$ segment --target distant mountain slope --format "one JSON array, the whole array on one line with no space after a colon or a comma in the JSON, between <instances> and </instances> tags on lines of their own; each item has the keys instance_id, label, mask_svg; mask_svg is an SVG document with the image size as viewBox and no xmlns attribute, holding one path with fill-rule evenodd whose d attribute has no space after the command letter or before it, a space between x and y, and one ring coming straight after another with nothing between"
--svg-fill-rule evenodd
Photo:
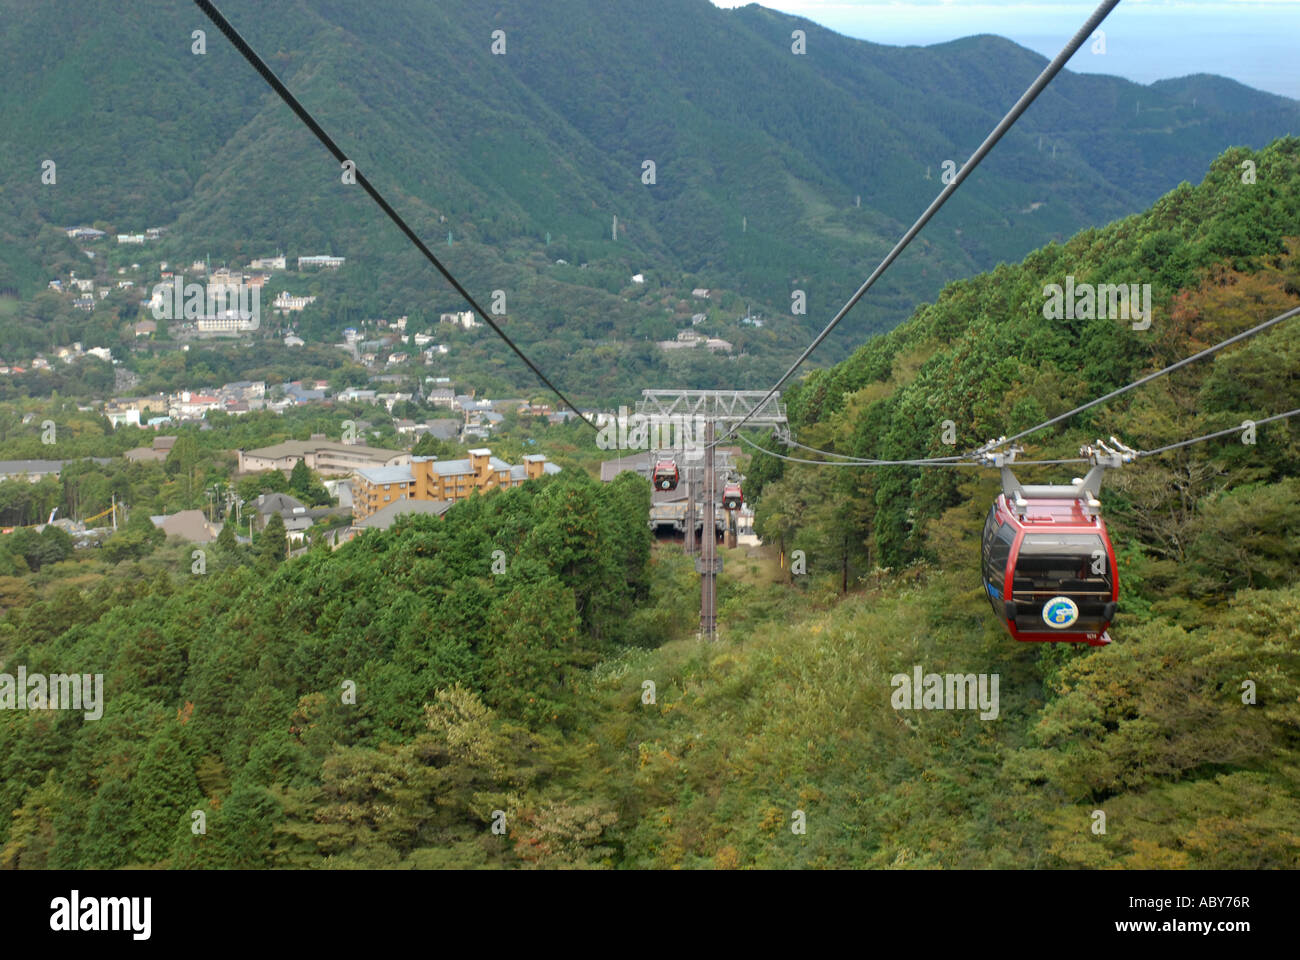
<instances>
[{"instance_id":1,"label":"distant mountain slope","mask_svg":"<svg viewBox=\"0 0 1300 960\"><path fill-rule=\"evenodd\" d=\"M1042 67L1044 58L997 37L976 37L928 48L896 48L861 42L756 6L723 12L704 0L606 0L385 2L381 15L361 15L353 0L225 0L221 8L422 235L441 244L449 263L477 293L507 289L514 330L584 395L598 391L592 354L603 341L660 337L684 284L736 290L777 319L761 331L720 329L766 363L732 366L728 377L759 381L837 306L939 188L944 161L962 162ZM173 238L159 252L236 259L275 249L346 254L361 272L349 279L350 303L365 315L449 308L456 300L360 192L341 184L335 162L190 4L145 0L125 6L84 0L51 0L38 6L0 0L1 152L12 161L0 167L0 285L29 293L44 284L47 256L32 256L38 225L101 221L123 230L170 224ZM1141 208L1182 180L1196 177L1227 145L1259 145L1300 127L1300 105L1216 78L1192 77L1146 87L1106 76L1065 74L1046 92L880 288L825 347L825 361L842 355L869 333L890 328L947 282ZM789 317L790 290L808 291L808 315ZM39 184L40 163L58 161L58 185ZM191 30L207 30L207 54L191 54ZM590 263L594 273L555 269L557 259ZM636 270L648 275L646 291L623 290ZM795 28L807 33L807 54L790 52ZM496 29L505 30L506 55L489 52ZM647 159L656 164L653 186L640 180ZM654 370L658 356L620 359Z\"/></svg>"}]
</instances>

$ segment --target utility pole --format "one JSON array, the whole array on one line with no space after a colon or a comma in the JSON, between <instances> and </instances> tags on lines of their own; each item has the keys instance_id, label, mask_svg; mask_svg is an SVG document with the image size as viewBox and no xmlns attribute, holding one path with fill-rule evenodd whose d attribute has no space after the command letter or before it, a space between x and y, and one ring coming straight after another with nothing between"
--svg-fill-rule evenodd
<instances>
[{"instance_id":1,"label":"utility pole","mask_svg":"<svg viewBox=\"0 0 1300 960\"><path fill-rule=\"evenodd\" d=\"M715 519L716 482L714 469L715 459L715 449L713 443L715 432L714 421L710 419L705 422L705 452L703 506L703 525L700 560L697 565L702 577L700 634L703 640L712 641L716 636L716 584L717 568L715 563L717 550Z\"/></svg>"},{"instance_id":2,"label":"utility pole","mask_svg":"<svg viewBox=\"0 0 1300 960\"><path fill-rule=\"evenodd\" d=\"M695 467L685 466L687 497L685 529L685 553L689 555L696 553L696 519L695 508L696 498Z\"/></svg>"}]
</instances>

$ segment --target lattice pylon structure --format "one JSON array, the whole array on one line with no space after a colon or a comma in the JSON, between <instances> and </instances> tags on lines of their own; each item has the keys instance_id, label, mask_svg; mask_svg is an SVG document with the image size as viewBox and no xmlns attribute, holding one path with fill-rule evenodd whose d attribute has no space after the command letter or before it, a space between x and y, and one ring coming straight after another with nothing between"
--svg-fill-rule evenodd
<instances>
[{"instance_id":1,"label":"lattice pylon structure","mask_svg":"<svg viewBox=\"0 0 1300 960\"><path fill-rule=\"evenodd\" d=\"M778 392L770 395L764 391L710 390L646 390L636 405L636 412L647 419L655 436L662 438L665 426L679 438L685 460L691 460L696 452L703 453L703 532L695 567L701 576L700 637L705 640L716 640L716 579L721 570L721 559L718 555L715 523L716 495L715 441L719 428L729 428L745 420L745 427L766 427L782 437L788 436L788 420ZM688 529L693 530L693 517L688 523ZM689 499L693 510L694 496Z\"/></svg>"}]
</instances>

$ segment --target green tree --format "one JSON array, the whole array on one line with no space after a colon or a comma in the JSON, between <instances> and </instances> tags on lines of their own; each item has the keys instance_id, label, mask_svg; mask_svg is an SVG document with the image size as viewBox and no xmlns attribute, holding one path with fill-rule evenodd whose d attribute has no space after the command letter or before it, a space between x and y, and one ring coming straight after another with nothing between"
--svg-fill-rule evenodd
<instances>
[{"instance_id":1,"label":"green tree","mask_svg":"<svg viewBox=\"0 0 1300 960\"><path fill-rule=\"evenodd\" d=\"M218 548L229 556L233 557L237 555L239 546L235 529L235 520L232 514L223 524L216 541Z\"/></svg>"},{"instance_id":2,"label":"green tree","mask_svg":"<svg viewBox=\"0 0 1300 960\"><path fill-rule=\"evenodd\" d=\"M193 811L182 819L172 835L171 860L178 867L192 869L264 869L272 866L273 839L277 823L283 819L282 805L267 789L246 779L239 779L217 809L208 800L194 808L203 813L203 830L196 833Z\"/></svg>"},{"instance_id":3,"label":"green tree","mask_svg":"<svg viewBox=\"0 0 1300 960\"><path fill-rule=\"evenodd\" d=\"M521 583L502 598L493 611L483 649L488 704L535 724L550 724L568 714L570 701L569 689L574 667L590 665L595 659L580 646L581 629L572 591L555 578L549 577L539 582Z\"/></svg>"},{"instance_id":4,"label":"green tree","mask_svg":"<svg viewBox=\"0 0 1300 960\"><path fill-rule=\"evenodd\" d=\"M135 857L142 862L153 863L163 860L171 850L176 822L187 815L201 798L193 768L173 731L162 731L147 744L136 775L131 784L132 804L132 820L137 837Z\"/></svg>"},{"instance_id":5,"label":"green tree","mask_svg":"<svg viewBox=\"0 0 1300 960\"><path fill-rule=\"evenodd\" d=\"M454 458L461 455L458 447L454 443L440 439L429 433L425 433L416 442L412 449L412 454L419 456L433 456L444 459Z\"/></svg>"},{"instance_id":6,"label":"green tree","mask_svg":"<svg viewBox=\"0 0 1300 960\"><path fill-rule=\"evenodd\" d=\"M277 513L272 513L265 526L255 542L254 551L260 565L273 568L283 562L286 557L288 547L286 531L282 517Z\"/></svg>"},{"instance_id":7,"label":"green tree","mask_svg":"<svg viewBox=\"0 0 1300 960\"><path fill-rule=\"evenodd\" d=\"M56 815L63 799L62 792L55 781L53 772L49 772L43 785L29 792L22 806L13 813L14 822L7 843L0 852L0 869L30 869L41 870L49 867L56 840L54 826Z\"/></svg>"},{"instance_id":8,"label":"green tree","mask_svg":"<svg viewBox=\"0 0 1300 960\"><path fill-rule=\"evenodd\" d=\"M104 558L113 564L126 560L138 559L150 553L167 539L163 530L154 525L146 509L136 508L132 512L125 526L106 540L103 549Z\"/></svg>"},{"instance_id":9,"label":"green tree","mask_svg":"<svg viewBox=\"0 0 1300 960\"><path fill-rule=\"evenodd\" d=\"M188 503L194 495L196 472L200 457L200 452L197 442L191 433L184 431L176 440L166 459L164 466L169 475L180 478L184 485L185 496Z\"/></svg>"},{"instance_id":10,"label":"green tree","mask_svg":"<svg viewBox=\"0 0 1300 960\"><path fill-rule=\"evenodd\" d=\"M289 481L281 470L270 470L255 474L251 474L241 479L236 486L239 497L247 503L255 500L261 494L278 492L285 493L289 492Z\"/></svg>"},{"instance_id":11,"label":"green tree","mask_svg":"<svg viewBox=\"0 0 1300 960\"><path fill-rule=\"evenodd\" d=\"M295 464L290 474L288 484L289 492L305 502L310 502L313 480L311 472L307 466L304 459L298 459Z\"/></svg>"},{"instance_id":12,"label":"green tree","mask_svg":"<svg viewBox=\"0 0 1300 960\"><path fill-rule=\"evenodd\" d=\"M132 808L134 801L129 781L118 775L106 778L100 786L90 806L86 835L82 843L83 867L95 869L114 869L131 863L136 834Z\"/></svg>"}]
</instances>

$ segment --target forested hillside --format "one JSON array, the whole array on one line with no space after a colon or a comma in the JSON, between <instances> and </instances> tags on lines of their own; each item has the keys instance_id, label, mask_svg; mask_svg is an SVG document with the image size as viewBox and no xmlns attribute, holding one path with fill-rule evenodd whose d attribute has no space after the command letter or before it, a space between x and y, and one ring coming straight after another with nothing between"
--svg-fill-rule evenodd
<instances>
[{"instance_id":1,"label":"forested hillside","mask_svg":"<svg viewBox=\"0 0 1300 960\"><path fill-rule=\"evenodd\" d=\"M692 386L760 386L825 319L939 189L945 162L961 163L1043 66L1043 57L988 35L928 48L893 48L850 39L756 6L724 12L704 0L609 0L389 2L382 16L360 17L352 0L227 0L222 9L476 295L506 290L510 328L539 363L582 400L622 400L636 392L612 371ZM310 339L337 339L340 328L368 316L435 314L460 304L361 192L342 184L337 165L220 35L209 30L203 55L192 53L191 31L209 26L189 3L58 0L34 5L5 0L0 41L0 147L11 160L0 171L0 290L27 300L56 272L86 267L80 253L58 228L84 223L127 233L158 225L171 231L134 258L242 262L277 251L345 255L350 267L318 284L323 306L302 322ZM1196 179L1226 142L1257 147L1297 128L1297 104L1217 78L1191 77L1146 87L1111 77L1065 73L1049 88L915 248L824 349L830 361L873 332L887 331L944 284L1143 207L1184 179ZM658 353L650 341L671 336L693 308L686 296L695 285L732 293L738 305L714 324L745 356L736 362ZM17 343L50 319L48 309L25 308L0 320L7 341ZM486 338L465 351L484 368L498 345ZM736 323L745 303L768 319L761 330ZM790 314L794 289L807 293L807 315ZM46 160L57 162L57 183L39 181ZM791 51L795 30L805 32L806 53ZM494 30L504 30L504 53L491 53ZM654 184L642 181L647 160L655 164Z\"/></svg>"},{"instance_id":2,"label":"forested hillside","mask_svg":"<svg viewBox=\"0 0 1300 960\"><path fill-rule=\"evenodd\" d=\"M559 738L576 726L578 672L627 645L650 643L649 626L635 612L649 593L648 489L629 474L604 487L576 473L461 504L444 519L417 517L386 534L362 537L333 554L325 546L289 563L269 530L254 553L235 543L229 524L211 554L206 574L179 579L165 558L117 564L106 574L60 581L45 597L0 620L0 659L56 674L72 663L106 675L103 718L7 710L0 716L1 807L18 812L2 824L5 867L109 867L160 862L189 866L313 865L324 855L349 863L349 851L383 840L406 850L424 846L426 857L453 856L458 841L474 839L481 802L511 810L520 789L555 777L535 755L537 737ZM426 787L448 788L435 823L418 816L411 829L384 803L367 810L366 782L396 787L411 762L422 768ZM290 821L299 833L288 861L272 851ZM190 811L204 811L209 831L194 845Z\"/></svg>"},{"instance_id":3,"label":"forested hillside","mask_svg":"<svg viewBox=\"0 0 1300 960\"><path fill-rule=\"evenodd\" d=\"M226 535L194 575L188 549L141 543L134 559L53 559L25 575L16 557L0 631L3 670L104 672L104 716L7 709L0 716L0 864L9 867L1030 867L1300 867L1300 453L1292 420L1261 426L1252 445L1233 435L1124 467L1101 493L1120 561L1122 609L1104 649L1014 643L991 617L978 580L978 529L997 486L990 471L961 476L910 468L833 471L757 458L747 471L767 538L806 553L806 573L780 566L776 551L728 551L719 589L721 640L705 647L692 637L698 598L691 560L672 545L652 546L644 522L649 489L627 473L604 487L575 471L459 504L442 519L419 518L287 561L273 537L251 554ZM808 445L870 455L946 454L941 421L958 424L959 449L1036 422L1300 303L1300 140L1225 152L1198 186L1180 186L1149 210L949 288L905 324L789 394L796 435ZM1034 455L1070 454L1080 440L1111 433L1145 449L1300 406L1300 331L1293 320L1046 435ZM1136 332L1125 320L1045 320L1042 288L1071 274L1080 281L1153 283L1152 327ZM1000 677L998 714L896 709L891 678L914 669Z\"/></svg>"},{"instance_id":4,"label":"forested hillside","mask_svg":"<svg viewBox=\"0 0 1300 960\"><path fill-rule=\"evenodd\" d=\"M1181 185L1145 212L1037 251L1022 261L947 287L935 303L921 306L912 319L831 369L815 371L784 396L802 443L847 454L890 459L960 454L993 437L1013 434L1295 306L1300 292L1300 140L1285 138L1259 152L1231 149L1215 162L1201 185ZM751 473L770 503L759 528L839 561L845 525L854 562L897 566L930 554L925 542L943 511L969 499L977 483L962 472L900 468L831 472L760 457ZM1114 434L1133 447L1148 449L1300 406L1297 382L1297 330L1294 322L1271 329L1239 349L1185 370L1028 441L1035 457L1077 456L1079 444ZM1196 541L1191 531L1213 512L1195 503L1206 497L1267 499L1276 495L1268 484L1297 474L1295 429L1283 423L1260 428L1259 443L1223 442L1144 462L1113 477L1111 512L1151 538L1154 554L1183 562ZM1079 283L1150 283L1153 309L1151 328L1140 332L1121 318L1045 319L1046 286ZM944 420L953 422L955 443L944 444ZM1184 501L1174 510L1165 497L1176 488ZM986 474L980 492L996 489L995 477ZM1226 490L1232 475L1247 490Z\"/></svg>"}]
</instances>

